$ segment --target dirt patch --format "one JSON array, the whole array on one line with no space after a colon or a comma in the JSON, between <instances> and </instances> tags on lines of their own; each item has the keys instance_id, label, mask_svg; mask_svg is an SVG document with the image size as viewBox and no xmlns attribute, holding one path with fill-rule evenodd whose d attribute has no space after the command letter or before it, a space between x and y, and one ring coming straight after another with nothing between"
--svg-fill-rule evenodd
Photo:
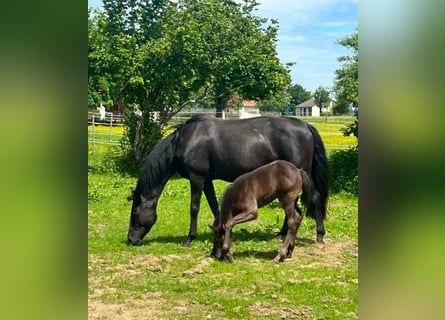
<instances>
[{"instance_id":1,"label":"dirt patch","mask_svg":"<svg viewBox=\"0 0 445 320\"><path fill-rule=\"evenodd\" d=\"M349 240L345 241L341 241L329 239L325 239L325 244L315 244L308 246L296 247L294 250L293 257L290 261L300 258L305 257L312 256L323 259L321 261L299 266L301 268L308 268L331 267L341 267L343 264L343 255L347 255L358 259L358 244L353 242Z\"/></svg>"},{"instance_id":2,"label":"dirt patch","mask_svg":"<svg viewBox=\"0 0 445 320\"><path fill-rule=\"evenodd\" d=\"M250 313L254 315L258 315L260 317L275 317L279 319L318 319L311 316L311 312L312 308L309 306L301 306L297 309L293 308L281 307L275 307L270 305L266 303L255 303L248 308Z\"/></svg>"},{"instance_id":3,"label":"dirt patch","mask_svg":"<svg viewBox=\"0 0 445 320\"><path fill-rule=\"evenodd\" d=\"M152 273L158 273L169 272L169 267L161 267L162 262L174 263L175 260L188 258L186 256L172 255L167 255L163 257L158 257L150 255L142 255L135 257L131 257L130 261L116 264L116 256L110 256L110 258L101 258L93 255L89 255L89 262L88 269L90 273L89 277L88 310L88 319L161 319L165 317L165 312L162 307L168 304L168 299L164 298L161 292L157 292L137 291L137 299L133 298L134 293L128 292L124 289L110 285L110 281L117 279L132 279ZM125 255L121 255L120 259L125 261ZM99 275L95 274L98 269L100 271Z\"/></svg>"},{"instance_id":4,"label":"dirt patch","mask_svg":"<svg viewBox=\"0 0 445 320\"><path fill-rule=\"evenodd\" d=\"M209 268L212 263L213 263L214 259L209 257L202 259L196 266L190 269L183 272L183 276L189 276L195 274L201 274L203 273L205 269Z\"/></svg>"},{"instance_id":5,"label":"dirt patch","mask_svg":"<svg viewBox=\"0 0 445 320\"><path fill-rule=\"evenodd\" d=\"M143 300L125 300L119 303L106 303L92 299L89 299L88 306L88 318L93 320L100 319L108 319L112 320L116 319L158 319L162 318L163 313L160 306L168 301L162 298L162 293L152 293Z\"/></svg>"}]
</instances>

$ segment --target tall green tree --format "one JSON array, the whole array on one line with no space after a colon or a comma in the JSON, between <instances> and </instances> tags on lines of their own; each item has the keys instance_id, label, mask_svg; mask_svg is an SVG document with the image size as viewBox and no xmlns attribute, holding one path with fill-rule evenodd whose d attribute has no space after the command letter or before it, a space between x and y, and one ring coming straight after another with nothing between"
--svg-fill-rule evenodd
<instances>
[{"instance_id":1,"label":"tall green tree","mask_svg":"<svg viewBox=\"0 0 445 320\"><path fill-rule=\"evenodd\" d=\"M336 70L333 91L336 96L338 106L343 107L352 105L354 110L357 112L355 121L351 124L342 129L344 135L348 137L351 133L358 138L358 44L358 31L336 41L338 44L352 50L352 55L339 57L338 59L341 63L341 67ZM357 146L344 150L334 151L330 157L330 167L332 168L331 187L332 192L345 192L354 194L358 194L358 143Z\"/></svg>"},{"instance_id":2,"label":"tall green tree","mask_svg":"<svg viewBox=\"0 0 445 320\"><path fill-rule=\"evenodd\" d=\"M345 135L350 135L351 133L358 137L358 30L336 41L338 44L352 50L352 55L338 57L338 61L342 62L341 68L337 69L335 73L334 87L333 90L338 101L343 105L352 105L352 107L356 113L356 119L353 124L346 127L343 131Z\"/></svg>"},{"instance_id":3,"label":"tall green tree","mask_svg":"<svg viewBox=\"0 0 445 320\"><path fill-rule=\"evenodd\" d=\"M273 112L278 113L283 112L287 112L290 102L290 96L284 92L283 92L281 96L277 95L274 95L270 97L265 99L259 100L258 105L260 111L267 112Z\"/></svg>"},{"instance_id":4,"label":"tall green tree","mask_svg":"<svg viewBox=\"0 0 445 320\"><path fill-rule=\"evenodd\" d=\"M267 20L252 14L257 4L256 0L246 0L243 4L233 1L209 0L186 1L188 10L187 21L195 24L199 31L204 47L203 57L209 72L208 82L218 116L226 106L227 101L235 94L239 95L246 99L262 100L281 93L286 88L290 81L289 69L280 63L276 50L278 22L272 19L268 25Z\"/></svg>"},{"instance_id":5,"label":"tall green tree","mask_svg":"<svg viewBox=\"0 0 445 320\"><path fill-rule=\"evenodd\" d=\"M218 112L223 110L231 96L237 94L246 99L262 99L284 90L290 82L289 69L279 61L276 50L278 23L257 17L252 13L258 3L254 0L246 0L242 3L228 0L181 0L174 2L165 0L104 0L104 11L89 18L89 25L92 29L91 39L96 39L89 49L89 79L92 83L88 90L97 90L101 79L106 79L109 95L115 103L122 105L127 110L128 120L127 138L137 160L141 160L159 138L161 130L176 113L186 106L201 101L212 101ZM135 105L143 112L138 117L131 111Z\"/></svg>"},{"instance_id":6,"label":"tall green tree","mask_svg":"<svg viewBox=\"0 0 445 320\"><path fill-rule=\"evenodd\" d=\"M329 92L327 89L321 86L320 86L315 90L314 95L314 100L316 105L319 106L320 109L324 107L326 107L327 103L330 101Z\"/></svg>"},{"instance_id":7,"label":"tall green tree","mask_svg":"<svg viewBox=\"0 0 445 320\"><path fill-rule=\"evenodd\" d=\"M287 90L289 97L290 95L290 103L293 107L294 106L298 105L310 99L312 96L311 92L302 87L300 84L296 84L292 85L292 83Z\"/></svg>"}]
</instances>

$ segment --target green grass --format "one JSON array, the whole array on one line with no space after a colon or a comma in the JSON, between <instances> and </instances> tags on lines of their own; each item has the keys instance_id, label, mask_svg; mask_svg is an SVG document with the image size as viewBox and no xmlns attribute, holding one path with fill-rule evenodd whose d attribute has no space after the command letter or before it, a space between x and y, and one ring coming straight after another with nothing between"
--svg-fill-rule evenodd
<instances>
[{"instance_id":1,"label":"green grass","mask_svg":"<svg viewBox=\"0 0 445 320\"><path fill-rule=\"evenodd\" d=\"M88 227L89 319L203 319L358 319L358 198L339 194L330 195L326 223L325 245L315 244L315 221L305 217L298 232L296 244L292 258L278 265L271 262L282 245L274 240L274 235L281 227L285 214L276 201L260 210L258 220L238 225L234 229L233 255L235 260L233 264L212 260L209 256L212 246L213 235L208 225L213 223L213 217L206 201L203 196L198 222L198 236L190 248L183 248L181 244L188 232L189 222L190 187L186 179L173 178L168 182L159 202L157 222L140 247L129 246L126 241L131 204L126 199L137 178L116 173L107 152L89 153L89 164L92 168L88 181ZM313 124L320 130L323 141L329 132L329 126L321 121ZM215 180L216 192L219 198L228 183ZM342 122L336 125L340 128L344 126Z\"/></svg>"},{"instance_id":2,"label":"green grass","mask_svg":"<svg viewBox=\"0 0 445 320\"><path fill-rule=\"evenodd\" d=\"M234 230L234 241L232 249L235 260L233 264L212 260L209 256L212 246L212 233L208 225L214 221L209 208L203 197L198 224L198 237L193 243L191 248L182 248L181 243L188 231L189 219L189 190L188 181L184 179L172 179L167 185L159 203L157 222L140 247L128 246L125 240L129 222L130 204L125 199L135 182L135 178L112 174L89 173L88 243L89 261L89 308L91 319L117 319L121 317L161 319L198 319L207 317L232 319L276 319L282 317L313 319L357 319L357 199L338 195L331 196L325 227L327 231L325 245L315 244L315 221L304 219L299 231L293 258L277 266L271 262L281 244L274 241L273 235L281 226L285 214L276 202L261 209L258 220L236 226ZM216 180L216 189L219 196L227 183Z\"/></svg>"}]
</instances>

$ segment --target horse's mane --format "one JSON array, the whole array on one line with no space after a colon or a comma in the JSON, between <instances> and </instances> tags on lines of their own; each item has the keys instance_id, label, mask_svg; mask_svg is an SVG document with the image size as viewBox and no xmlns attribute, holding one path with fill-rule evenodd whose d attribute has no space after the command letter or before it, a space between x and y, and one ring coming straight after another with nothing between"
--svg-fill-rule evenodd
<instances>
[{"instance_id":1,"label":"horse's mane","mask_svg":"<svg viewBox=\"0 0 445 320\"><path fill-rule=\"evenodd\" d=\"M159 187L162 189L167 180L169 179L174 170L173 161L176 144L179 138L179 131L181 128L194 123L210 119L216 119L216 117L205 115L196 115L185 121L187 122L171 127L176 129L173 133L158 142L153 149L145 159L136 187L136 191L143 195L147 196L152 189Z\"/></svg>"},{"instance_id":2,"label":"horse's mane","mask_svg":"<svg viewBox=\"0 0 445 320\"><path fill-rule=\"evenodd\" d=\"M191 124L202 121L210 119L219 119L214 116L209 115L205 114L197 114L199 115L195 115L190 118L184 123L172 126L172 128L174 128L178 129L189 124Z\"/></svg>"},{"instance_id":3,"label":"horse's mane","mask_svg":"<svg viewBox=\"0 0 445 320\"><path fill-rule=\"evenodd\" d=\"M145 159L143 167L140 174L136 188L136 191L143 195L147 195L153 188L158 187L163 183L165 183L170 177L173 172L173 161L177 137L177 130L157 143L154 148Z\"/></svg>"}]
</instances>

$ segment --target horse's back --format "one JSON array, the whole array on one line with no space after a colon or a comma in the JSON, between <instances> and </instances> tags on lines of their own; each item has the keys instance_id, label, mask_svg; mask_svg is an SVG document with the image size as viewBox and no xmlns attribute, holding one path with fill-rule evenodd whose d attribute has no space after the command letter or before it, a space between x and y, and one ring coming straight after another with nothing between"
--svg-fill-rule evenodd
<instances>
[{"instance_id":1,"label":"horse's back","mask_svg":"<svg viewBox=\"0 0 445 320\"><path fill-rule=\"evenodd\" d=\"M312 135L304 122L297 118L275 117L260 117L236 120L226 120L210 117L202 117L188 123L180 128L181 143L177 147L177 158L181 159L185 176L191 170L197 170L198 174L207 175L212 179L220 179L228 181L232 181L242 174L253 170L263 165L278 159L287 160L309 171L312 163L313 143Z\"/></svg>"}]
</instances>

